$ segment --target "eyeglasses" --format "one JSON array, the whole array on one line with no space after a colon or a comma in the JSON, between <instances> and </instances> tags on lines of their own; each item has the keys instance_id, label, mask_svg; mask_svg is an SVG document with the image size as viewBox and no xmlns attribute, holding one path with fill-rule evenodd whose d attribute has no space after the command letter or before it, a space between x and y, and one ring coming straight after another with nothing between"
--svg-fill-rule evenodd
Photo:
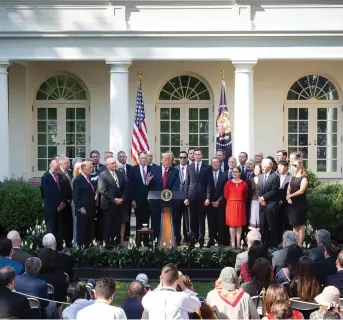
<instances>
[{"instance_id":1,"label":"eyeglasses","mask_svg":"<svg viewBox=\"0 0 343 320\"><path fill-rule=\"evenodd\" d=\"M186 159L188 157L181 157L180 155L179 159Z\"/></svg>"},{"instance_id":2,"label":"eyeglasses","mask_svg":"<svg viewBox=\"0 0 343 320\"><path fill-rule=\"evenodd\" d=\"M234 173L239 173L239 171L235 170L236 171L231 171Z\"/></svg>"}]
</instances>

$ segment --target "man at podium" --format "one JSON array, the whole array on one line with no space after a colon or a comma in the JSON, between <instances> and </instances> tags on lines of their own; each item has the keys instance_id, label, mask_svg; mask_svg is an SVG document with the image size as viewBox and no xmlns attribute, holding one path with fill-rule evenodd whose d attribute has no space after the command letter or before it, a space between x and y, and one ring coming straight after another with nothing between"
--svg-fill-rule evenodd
<instances>
[{"instance_id":1,"label":"man at podium","mask_svg":"<svg viewBox=\"0 0 343 320\"><path fill-rule=\"evenodd\" d=\"M151 168L151 173L147 175L146 180L149 185L149 191L161 191L167 189L173 191L178 191L180 187L180 182L179 173L177 169L172 166L172 155L169 153L163 153L161 156L161 166L155 166ZM152 228L154 232L154 239L159 237L161 222L161 200L150 200L151 216L151 222Z\"/></svg>"}]
</instances>

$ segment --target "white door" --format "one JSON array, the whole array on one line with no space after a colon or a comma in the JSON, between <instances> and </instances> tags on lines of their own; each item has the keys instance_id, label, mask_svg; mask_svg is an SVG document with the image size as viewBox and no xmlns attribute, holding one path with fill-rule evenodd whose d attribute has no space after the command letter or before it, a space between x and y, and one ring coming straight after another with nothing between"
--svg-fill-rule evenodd
<instances>
[{"instance_id":1,"label":"white door","mask_svg":"<svg viewBox=\"0 0 343 320\"><path fill-rule=\"evenodd\" d=\"M191 147L200 147L203 151L203 161L208 162L212 154L213 148L214 129L213 128L213 105L206 103L160 103L157 107L157 117L158 121L157 125L156 144L156 155L159 157L161 153L171 149L177 159L180 151L187 151Z\"/></svg>"},{"instance_id":2,"label":"white door","mask_svg":"<svg viewBox=\"0 0 343 320\"><path fill-rule=\"evenodd\" d=\"M85 158L88 151L89 136L88 109L88 104L70 104L48 103L37 103L35 107L36 115L35 127L36 136L34 140L36 145L34 172L38 176L42 175L48 168L51 158L59 154L65 154L71 159L78 157Z\"/></svg>"},{"instance_id":3,"label":"white door","mask_svg":"<svg viewBox=\"0 0 343 320\"><path fill-rule=\"evenodd\" d=\"M342 141L341 140L341 133L338 125L341 121L340 106L332 104L325 105L323 104L314 104L310 103L292 104L285 104L285 130L284 143L289 153L299 151L303 153L307 168L311 169L315 173L321 178L337 178L341 177L341 165L340 158Z\"/></svg>"}]
</instances>

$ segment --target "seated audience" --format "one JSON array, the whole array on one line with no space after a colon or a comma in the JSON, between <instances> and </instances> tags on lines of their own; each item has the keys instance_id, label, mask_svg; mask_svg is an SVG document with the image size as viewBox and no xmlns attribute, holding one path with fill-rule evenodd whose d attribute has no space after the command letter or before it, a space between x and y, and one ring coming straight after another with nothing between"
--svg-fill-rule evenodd
<instances>
[{"instance_id":1,"label":"seated audience","mask_svg":"<svg viewBox=\"0 0 343 320\"><path fill-rule=\"evenodd\" d=\"M141 273L136 276L136 280L142 282L143 285L145 289L145 293L150 290L150 285L147 283L149 282L148 277L146 274L142 273Z\"/></svg>"},{"instance_id":2,"label":"seated audience","mask_svg":"<svg viewBox=\"0 0 343 320\"><path fill-rule=\"evenodd\" d=\"M125 313L127 318L130 319L141 319L144 309L142 303L142 299L145 293L145 289L142 282L136 280L132 282L131 282L128 293L129 297L125 300L124 301L121 306Z\"/></svg>"},{"instance_id":3,"label":"seated audience","mask_svg":"<svg viewBox=\"0 0 343 320\"><path fill-rule=\"evenodd\" d=\"M299 300L310 302L314 302L315 297L319 294L320 290L320 286L318 281L316 277L316 272L314 263L312 259L307 256L304 256L299 259L295 272L294 276L289 286L290 296L293 297L297 297L301 299Z\"/></svg>"},{"instance_id":4,"label":"seated audience","mask_svg":"<svg viewBox=\"0 0 343 320\"><path fill-rule=\"evenodd\" d=\"M341 251L338 256L336 260L336 265L337 271L336 273L329 276L325 279L325 285L328 286L334 286L339 289L340 293L340 297L343 298L343 251Z\"/></svg>"},{"instance_id":5,"label":"seated audience","mask_svg":"<svg viewBox=\"0 0 343 320\"><path fill-rule=\"evenodd\" d=\"M263 258L260 258L256 260L252 269L252 277L253 277L252 281L244 283L241 286L242 289L252 297L255 296L260 295L261 292L263 288L268 288L271 283L272 279L272 268L270 263L267 259Z\"/></svg>"},{"instance_id":6,"label":"seated audience","mask_svg":"<svg viewBox=\"0 0 343 320\"><path fill-rule=\"evenodd\" d=\"M297 265L299 260L304 254L303 255L303 250L296 244L295 244L288 247L287 254L285 262L286 263L286 267L281 269L276 275L275 278L278 283L289 283L293 279Z\"/></svg>"},{"instance_id":7,"label":"seated audience","mask_svg":"<svg viewBox=\"0 0 343 320\"><path fill-rule=\"evenodd\" d=\"M248 252L250 248L254 241L261 241L261 235L259 231L255 229L250 231L249 231L247 235L246 240L248 247L249 248L245 251L240 253L236 256L235 268L236 272L240 272L241 265L246 264L248 261Z\"/></svg>"},{"instance_id":8,"label":"seated audience","mask_svg":"<svg viewBox=\"0 0 343 320\"><path fill-rule=\"evenodd\" d=\"M319 310L312 312L309 318L315 320L319 319L323 319L324 316L327 311L333 311L340 312L340 293L338 289L333 286L329 286L324 288L323 292L315 297L315 301L320 305Z\"/></svg>"},{"instance_id":9,"label":"seated audience","mask_svg":"<svg viewBox=\"0 0 343 320\"><path fill-rule=\"evenodd\" d=\"M189 315L189 319L218 319L216 314L214 310L206 301L204 297L199 297L199 301L201 302L201 306L199 310L193 313L190 313Z\"/></svg>"},{"instance_id":10,"label":"seated audience","mask_svg":"<svg viewBox=\"0 0 343 320\"><path fill-rule=\"evenodd\" d=\"M60 252L56 250L57 246L57 243L55 237L52 233L49 233L44 236L42 241L44 249L45 248L49 248L55 251L56 264L56 268L63 271L63 272L68 274L70 278L71 279L74 275L74 269L73 271L74 264L73 259L68 255L64 253Z\"/></svg>"},{"instance_id":11,"label":"seated audience","mask_svg":"<svg viewBox=\"0 0 343 320\"><path fill-rule=\"evenodd\" d=\"M252 269L255 262L258 258L266 258L267 260L267 250L263 243L260 241L254 241L248 252L248 262L244 264L241 265L241 271L240 275L242 283L246 282L250 282L253 280L252 273Z\"/></svg>"},{"instance_id":12,"label":"seated audience","mask_svg":"<svg viewBox=\"0 0 343 320\"><path fill-rule=\"evenodd\" d=\"M273 313L272 312L273 305L281 301L290 304L290 300L288 295L284 287L280 284L271 284L267 290L265 298L265 308L267 315L261 319L265 320L273 316L268 316ZM292 319L303 319L303 318L302 314L298 311L294 310L292 310ZM275 313L275 308L274 311Z\"/></svg>"},{"instance_id":13,"label":"seated audience","mask_svg":"<svg viewBox=\"0 0 343 320\"><path fill-rule=\"evenodd\" d=\"M323 319L332 319L330 320L336 319L340 319L342 318L340 313L332 310L330 310L326 312L325 313L323 317Z\"/></svg>"},{"instance_id":14,"label":"seated audience","mask_svg":"<svg viewBox=\"0 0 343 320\"><path fill-rule=\"evenodd\" d=\"M272 257L272 264L274 272L275 273L279 272L280 268L286 267L286 260L288 248L289 246L298 244L298 235L296 232L290 231L285 231L283 235L283 242L282 240L283 249L273 252Z\"/></svg>"},{"instance_id":15,"label":"seated audience","mask_svg":"<svg viewBox=\"0 0 343 320\"><path fill-rule=\"evenodd\" d=\"M330 240L330 234L327 230L323 229L321 229L316 231L315 236L317 247L310 250L309 251L309 255L311 259L315 262L319 262L325 260L324 253L325 249L324 248L324 244L328 243Z\"/></svg>"},{"instance_id":16,"label":"seated audience","mask_svg":"<svg viewBox=\"0 0 343 320\"><path fill-rule=\"evenodd\" d=\"M77 315L78 312L84 308L94 303L94 300L89 300L85 297L87 297L87 290L85 285L76 281L73 282L68 286L67 294L71 303L71 305L67 307L63 310L62 317L64 319L69 320L76 319Z\"/></svg>"},{"instance_id":17,"label":"seated audience","mask_svg":"<svg viewBox=\"0 0 343 320\"><path fill-rule=\"evenodd\" d=\"M24 266L25 266L25 262L29 257L33 257L31 255L21 250L21 245L22 243L20 235L17 231L13 230L7 234L7 239L11 240L12 244L13 250L12 260Z\"/></svg>"},{"instance_id":18,"label":"seated audience","mask_svg":"<svg viewBox=\"0 0 343 320\"><path fill-rule=\"evenodd\" d=\"M115 281L113 279L104 277L96 281L95 292L96 300L93 304L84 308L77 313L76 320L83 320L87 319L92 320L96 319L107 320L111 320L116 319L118 320L127 319L123 309L111 305L115 297L116 285Z\"/></svg>"},{"instance_id":19,"label":"seated audience","mask_svg":"<svg viewBox=\"0 0 343 320\"><path fill-rule=\"evenodd\" d=\"M341 250L341 246L340 245L337 241L331 240L326 244L324 246L325 251L324 252L325 260L320 261L315 264L316 270L316 274L320 284L325 286L325 280L329 275L336 274L337 271L336 264L337 257Z\"/></svg>"},{"instance_id":20,"label":"seated audience","mask_svg":"<svg viewBox=\"0 0 343 320\"><path fill-rule=\"evenodd\" d=\"M179 275L178 270L175 264L169 263L163 267L160 277L160 288L154 291L150 291L143 297L142 302L145 311L148 315L149 319L156 319L156 320L169 318L180 319L188 319L188 313L192 313L197 311L201 307L201 303L197 297L196 293L188 289L185 285L183 279L183 274ZM177 292L176 287L179 286L182 292Z\"/></svg>"},{"instance_id":21,"label":"seated audience","mask_svg":"<svg viewBox=\"0 0 343 320\"><path fill-rule=\"evenodd\" d=\"M222 270L218 279L215 284L215 289L209 292L206 299L207 303L214 309L219 319L224 319L228 318L232 320L237 319L259 319L256 307L250 296L242 289L237 287L238 283L238 278L235 269L230 267L227 267Z\"/></svg>"},{"instance_id":22,"label":"seated audience","mask_svg":"<svg viewBox=\"0 0 343 320\"><path fill-rule=\"evenodd\" d=\"M286 319L304 319L303 315L298 311L291 308L291 304L287 301L277 301L273 304L271 308L271 313L267 314L267 319L279 319L277 320Z\"/></svg>"},{"instance_id":23,"label":"seated audience","mask_svg":"<svg viewBox=\"0 0 343 320\"><path fill-rule=\"evenodd\" d=\"M13 268L15 271L16 275L22 274L24 270L23 265L20 264L12 260L13 251L12 244L11 240L8 239L4 237L0 239L0 268L8 266Z\"/></svg>"},{"instance_id":24,"label":"seated audience","mask_svg":"<svg viewBox=\"0 0 343 320\"><path fill-rule=\"evenodd\" d=\"M32 319L36 318L30 307L30 305L26 297L18 293L14 292L15 280L15 271L12 267L6 266L8 267L1 267L0 270L0 319L11 319L15 318L20 319Z\"/></svg>"}]
</instances>

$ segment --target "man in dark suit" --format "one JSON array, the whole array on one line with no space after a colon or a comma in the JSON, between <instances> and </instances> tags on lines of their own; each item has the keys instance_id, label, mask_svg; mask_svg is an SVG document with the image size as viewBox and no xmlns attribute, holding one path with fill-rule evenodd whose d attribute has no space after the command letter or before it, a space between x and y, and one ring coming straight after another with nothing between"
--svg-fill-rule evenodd
<instances>
[{"instance_id":1,"label":"man in dark suit","mask_svg":"<svg viewBox=\"0 0 343 320\"><path fill-rule=\"evenodd\" d=\"M153 164L153 153L151 151L147 151L148 159L148 166L152 167L157 166L154 162Z\"/></svg>"},{"instance_id":2,"label":"man in dark suit","mask_svg":"<svg viewBox=\"0 0 343 320\"><path fill-rule=\"evenodd\" d=\"M10 266L14 269L16 274L22 274L23 272L23 265L20 264L12 260L13 251L12 244L11 240L8 239L4 237L0 237L0 267Z\"/></svg>"},{"instance_id":3,"label":"man in dark suit","mask_svg":"<svg viewBox=\"0 0 343 320\"><path fill-rule=\"evenodd\" d=\"M326 244L330 241L330 234L327 230L323 229L321 229L316 231L315 236L317 247L309 250L309 255L311 259L315 262L319 262L325 260L324 251L325 251L324 246Z\"/></svg>"},{"instance_id":4,"label":"man in dark suit","mask_svg":"<svg viewBox=\"0 0 343 320\"><path fill-rule=\"evenodd\" d=\"M201 148L196 148L194 151L195 162L188 166L188 172L187 181L185 187L185 205L189 207L190 211L191 229L191 245L194 245L197 238L201 249L204 245L205 225L206 213L207 209L210 204L210 188L208 184L208 174L209 166L201 161L203 156Z\"/></svg>"},{"instance_id":5,"label":"man in dark suit","mask_svg":"<svg viewBox=\"0 0 343 320\"><path fill-rule=\"evenodd\" d=\"M224 245L224 237L225 215L225 202L223 196L223 192L224 186L227 180L227 174L220 171L220 161L217 157L213 157L211 161L211 166L209 171L208 169L208 183L210 190L210 199L211 203L208 207L207 215L209 232L209 241L207 246L209 247L214 245L216 239L219 245Z\"/></svg>"},{"instance_id":6,"label":"man in dark suit","mask_svg":"<svg viewBox=\"0 0 343 320\"><path fill-rule=\"evenodd\" d=\"M247 169L247 165L246 165L248 158L248 154L245 152L240 152L238 159L239 161L239 166L241 169L241 179L245 181L246 181Z\"/></svg>"},{"instance_id":7,"label":"man in dark suit","mask_svg":"<svg viewBox=\"0 0 343 320\"><path fill-rule=\"evenodd\" d=\"M11 240L13 249L13 253L11 259L16 262L24 266L25 264L25 262L31 255L21 250L21 243L22 243L20 235L17 231L13 230L7 234L7 239Z\"/></svg>"},{"instance_id":8,"label":"man in dark suit","mask_svg":"<svg viewBox=\"0 0 343 320\"><path fill-rule=\"evenodd\" d=\"M260 229L262 237L262 241L266 243L269 242L271 247L277 247L279 243L278 211L279 203L279 194L280 180L279 176L275 173L271 171L273 166L273 162L269 159L263 159L262 164L262 170L263 174L260 175L258 180L259 190L259 194L258 201L260 205Z\"/></svg>"},{"instance_id":9,"label":"man in dark suit","mask_svg":"<svg viewBox=\"0 0 343 320\"><path fill-rule=\"evenodd\" d=\"M136 221L136 231L142 228L143 224L147 224L149 228L150 212L150 205L148 199L149 188L146 179L147 175L150 175L151 170L151 166L147 166L148 158L147 152L144 151L140 152L138 157L139 163L138 165L132 167L130 176L129 193L131 204L135 211ZM143 240L146 245L148 238L146 236Z\"/></svg>"},{"instance_id":10,"label":"man in dark suit","mask_svg":"<svg viewBox=\"0 0 343 320\"><path fill-rule=\"evenodd\" d=\"M92 163L88 161L84 161L81 166L81 173L74 179L73 184L73 199L75 204L75 208L77 219L77 242L78 246L89 246L93 240L94 230L94 218L96 213L95 204L95 190L90 178L92 170Z\"/></svg>"},{"instance_id":11,"label":"man in dark suit","mask_svg":"<svg viewBox=\"0 0 343 320\"><path fill-rule=\"evenodd\" d=\"M194 153L195 147L192 147L188 149L188 165L192 164L193 163L195 159L194 157Z\"/></svg>"},{"instance_id":12,"label":"man in dark suit","mask_svg":"<svg viewBox=\"0 0 343 320\"><path fill-rule=\"evenodd\" d=\"M226 153L224 149L217 149L216 152L216 157L220 162L220 169L219 167L220 172L224 172L228 170L228 162L226 158Z\"/></svg>"},{"instance_id":13,"label":"man in dark suit","mask_svg":"<svg viewBox=\"0 0 343 320\"><path fill-rule=\"evenodd\" d=\"M288 186L292 177L288 170L288 162L284 160L280 160L278 164L278 173L280 178L279 197L279 220L280 234L287 230L291 230L292 229L288 221L288 217L286 213L286 209L288 204L286 199Z\"/></svg>"},{"instance_id":14,"label":"man in dark suit","mask_svg":"<svg viewBox=\"0 0 343 320\"><path fill-rule=\"evenodd\" d=\"M180 183L179 172L176 168L172 167L172 155L169 153L163 153L161 156L161 166L156 166L151 168L151 175L146 178L149 185L149 191L161 191L165 189L168 189L172 191L178 191L180 187ZM161 207L160 200L150 200L151 218L152 228L154 232L154 238L159 238L160 231L161 217Z\"/></svg>"},{"instance_id":15,"label":"man in dark suit","mask_svg":"<svg viewBox=\"0 0 343 320\"><path fill-rule=\"evenodd\" d=\"M334 274L328 276L325 280L325 286L334 286L340 290L340 298L343 298L343 251L341 251L338 256L336 260L336 264L337 272Z\"/></svg>"},{"instance_id":16,"label":"man in dark suit","mask_svg":"<svg viewBox=\"0 0 343 320\"><path fill-rule=\"evenodd\" d=\"M181 221L183 217L183 231L184 243L188 243L190 239L190 220L188 207L186 207L183 200L177 202L176 206L175 215L173 216L174 232L175 237L177 245L180 245L181 241ZM188 155L186 151L181 151L179 155L179 165L175 167L179 171L180 183L180 191L184 191L185 184L186 184L188 165Z\"/></svg>"},{"instance_id":17,"label":"man in dark suit","mask_svg":"<svg viewBox=\"0 0 343 320\"><path fill-rule=\"evenodd\" d=\"M44 211L46 227L47 232L55 235L59 247L63 246L62 245L63 229L64 228L62 210L66 207L66 203L67 199L65 198L66 194L64 190L64 184L63 177L59 174L60 166L58 160L52 160L50 164L50 169L43 176L41 180L41 191L44 202Z\"/></svg>"},{"instance_id":18,"label":"man in dark suit","mask_svg":"<svg viewBox=\"0 0 343 320\"><path fill-rule=\"evenodd\" d=\"M98 186L101 197L100 207L103 212L103 238L106 246L115 245L119 245L121 240L120 230L123 217L124 202L128 200L128 188L124 172L116 170L116 160L110 157L106 161L106 165L107 169L99 175Z\"/></svg>"},{"instance_id":19,"label":"man in dark suit","mask_svg":"<svg viewBox=\"0 0 343 320\"><path fill-rule=\"evenodd\" d=\"M31 310L29 302L25 296L15 292L13 292L15 285L15 272L13 268L8 266L0 268L0 319L11 319L15 318L20 319L33 319L37 318L33 311Z\"/></svg>"}]
</instances>

